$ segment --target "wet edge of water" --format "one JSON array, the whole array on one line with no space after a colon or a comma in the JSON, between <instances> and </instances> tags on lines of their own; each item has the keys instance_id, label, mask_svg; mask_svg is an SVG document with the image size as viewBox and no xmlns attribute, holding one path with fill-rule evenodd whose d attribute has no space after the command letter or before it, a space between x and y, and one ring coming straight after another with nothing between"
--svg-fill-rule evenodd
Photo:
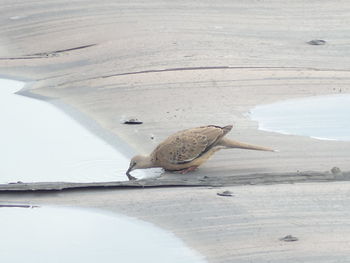
<instances>
[{"instance_id":1,"label":"wet edge of water","mask_svg":"<svg viewBox=\"0 0 350 263\"><path fill-rule=\"evenodd\" d=\"M136 150L134 149L128 144L115 134L105 129L93 119L77 109L73 106L64 102L57 98L52 98L31 92L32 88L36 81L34 80L6 75L0 74L0 79L6 79L23 82L25 83L23 88L15 93L15 94L34 99L40 100L49 103L63 112L68 116L81 125L91 133L104 141L127 158L129 158L136 154Z\"/></svg>"},{"instance_id":2,"label":"wet edge of water","mask_svg":"<svg viewBox=\"0 0 350 263\"><path fill-rule=\"evenodd\" d=\"M65 113L66 115L70 117L75 121L80 124L91 133L104 141L126 157L129 158L135 154L135 150L129 145L125 142L117 135L105 129L93 119L83 113L73 106L66 103L59 99L44 96L31 92L31 87L35 83L26 83L23 89L15 93L16 94L35 99L39 100L44 101L54 106Z\"/></svg>"},{"instance_id":3,"label":"wet edge of water","mask_svg":"<svg viewBox=\"0 0 350 263\"><path fill-rule=\"evenodd\" d=\"M45 96L32 92L32 86L37 82L30 80L17 78L12 76L0 75L1 79L20 83L22 87L17 89L18 90L12 93L16 96L20 95L24 98L37 100L37 101L48 105L64 116L74 122L94 137L107 145L121 156L126 163L125 171L126 171L129 159L136 154L136 150L115 134L109 130L105 129L96 121L73 106L64 102L57 98L53 98ZM153 169L141 170L136 171L137 179L158 178L164 171L160 168L151 168ZM123 171L121 176L125 176L125 180L119 179L114 180L114 179L103 180L99 183L106 183L114 181L119 182L128 180ZM69 180L65 180L61 182L72 182ZM119 158L114 160L118 162ZM94 183L94 180L90 181Z\"/></svg>"},{"instance_id":4,"label":"wet edge of water","mask_svg":"<svg viewBox=\"0 0 350 263\"><path fill-rule=\"evenodd\" d=\"M50 212L50 210L56 210L56 212L67 212L71 211L76 214L80 214L99 219L103 220L103 217L107 217L112 220L113 218L117 224L119 220L123 223L128 222L126 223L132 226L134 223L138 228L144 229L151 232L155 237L158 244L161 239L163 239L162 242L166 241L164 248L174 253L174 249L179 250L181 257L184 257L185 262L194 262L203 263L207 262L204 256L193 248L189 246L180 238L171 231L162 228L158 226L153 223L140 219L136 217L129 216L121 213L111 211L100 208L94 208L78 207L63 205L37 205L29 203L17 202L8 202L0 201L0 208L8 209L12 208L29 209L48 209L48 211L44 211L44 213Z\"/></svg>"}]
</instances>

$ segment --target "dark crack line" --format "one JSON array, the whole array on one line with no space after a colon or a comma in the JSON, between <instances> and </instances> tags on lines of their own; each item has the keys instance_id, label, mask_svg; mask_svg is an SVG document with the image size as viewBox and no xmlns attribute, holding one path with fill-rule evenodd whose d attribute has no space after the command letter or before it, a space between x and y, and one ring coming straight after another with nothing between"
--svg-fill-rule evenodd
<instances>
[{"instance_id":1,"label":"dark crack line","mask_svg":"<svg viewBox=\"0 0 350 263\"><path fill-rule=\"evenodd\" d=\"M85 45L71 48L59 50L51 51L47 52L43 52L25 55L22 57L4 57L0 58L0 60L17 60L34 59L38 59L47 58L51 56L53 56L57 54L66 52L73 51L81 49L89 48L90 47L98 45L96 44L88 44L90 45Z\"/></svg>"},{"instance_id":2,"label":"dark crack line","mask_svg":"<svg viewBox=\"0 0 350 263\"><path fill-rule=\"evenodd\" d=\"M100 79L130 75L146 74L153 73L173 72L180 71L188 71L207 70L230 69L280 69L284 70L289 69L296 70L300 70L323 71L342 71L346 72L350 69L324 69L308 67L280 67L258 66L246 66L248 67L240 66L210 66L206 67L184 67L174 68L158 69L139 71L119 73L99 76L78 80L62 83L56 86L62 86L68 84L86 81Z\"/></svg>"},{"instance_id":3,"label":"dark crack line","mask_svg":"<svg viewBox=\"0 0 350 263\"><path fill-rule=\"evenodd\" d=\"M89 47L95 46L98 44L88 44L90 45L85 45L71 48L59 50L52 51L46 52L37 53L26 55L29 56L46 56L54 54L62 53L76 50L88 48Z\"/></svg>"},{"instance_id":4,"label":"dark crack line","mask_svg":"<svg viewBox=\"0 0 350 263\"><path fill-rule=\"evenodd\" d=\"M0 60L21 60L38 59L46 58L48 57L40 56L29 56L31 57L27 56L29 57L1 57Z\"/></svg>"},{"instance_id":5,"label":"dark crack line","mask_svg":"<svg viewBox=\"0 0 350 263\"><path fill-rule=\"evenodd\" d=\"M47 78L36 79L36 81L42 81L51 79L58 78L66 76L72 75L72 73L64 73L66 74L62 74L53 76L45 77Z\"/></svg>"},{"instance_id":6,"label":"dark crack line","mask_svg":"<svg viewBox=\"0 0 350 263\"><path fill-rule=\"evenodd\" d=\"M149 70L130 72L122 73L107 75L99 77L100 78L107 78L116 76L133 75L139 74L156 73L165 72L182 71L186 71L207 70L228 69L301 69L297 67L243 67L223 66L210 66L208 67L187 67L173 68L161 69Z\"/></svg>"}]
</instances>

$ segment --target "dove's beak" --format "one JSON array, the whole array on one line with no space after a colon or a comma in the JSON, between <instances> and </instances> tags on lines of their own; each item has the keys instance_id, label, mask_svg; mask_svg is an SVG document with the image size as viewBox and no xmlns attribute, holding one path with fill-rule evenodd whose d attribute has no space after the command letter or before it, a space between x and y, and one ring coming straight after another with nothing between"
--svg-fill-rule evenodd
<instances>
[{"instance_id":1,"label":"dove's beak","mask_svg":"<svg viewBox=\"0 0 350 263\"><path fill-rule=\"evenodd\" d=\"M129 180L136 180L136 178L130 175L130 172L134 169L132 168L136 165L135 164L131 164L126 172L126 174Z\"/></svg>"}]
</instances>

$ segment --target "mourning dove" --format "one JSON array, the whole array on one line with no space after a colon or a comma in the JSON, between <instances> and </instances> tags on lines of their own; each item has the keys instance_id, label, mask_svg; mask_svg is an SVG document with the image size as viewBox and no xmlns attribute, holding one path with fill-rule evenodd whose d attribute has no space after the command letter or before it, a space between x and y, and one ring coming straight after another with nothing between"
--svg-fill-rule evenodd
<instances>
[{"instance_id":1,"label":"mourning dove","mask_svg":"<svg viewBox=\"0 0 350 263\"><path fill-rule=\"evenodd\" d=\"M270 151L275 151L264 147L251 145L231 140L223 137L234 127L230 125L223 127L209 125L180 131L170 136L156 147L149 156L138 155L132 158L126 174L130 180L136 180L136 178L130 175L131 170L156 167L160 167L170 171L179 171L183 174L194 170L212 156L217 151L221 149L233 148L237 148L253 150Z\"/></svg>"}]
</instances>

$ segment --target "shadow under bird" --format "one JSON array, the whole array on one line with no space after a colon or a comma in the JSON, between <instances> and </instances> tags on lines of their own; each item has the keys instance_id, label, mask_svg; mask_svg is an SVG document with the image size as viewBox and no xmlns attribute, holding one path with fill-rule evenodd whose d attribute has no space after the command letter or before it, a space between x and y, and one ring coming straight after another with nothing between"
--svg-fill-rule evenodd
<instances>
[{"instance_id":1,"label":"shadow under bird","mask_svg":"<svg viewBox=\"0 0 350 263\"><path fill-rule=\"evenodd\" d=\"M141 155L134 156L130 161L130 165L126 173L129 180L136 180L136 178L130 175L130 172L136 169L143 169L147 168L160 167L168 171L178 171L183 174L194 170L199 166L206 161L217 151L223 149L238 148L252 150L269 151L274 152L275 150L269 148L238 142L224 137L229 132L230 132L233 126L229 125L224 127L210 125L180 131L170 136L156 147L151 154L147 156Z\"/></svg>"}]
</instances>

